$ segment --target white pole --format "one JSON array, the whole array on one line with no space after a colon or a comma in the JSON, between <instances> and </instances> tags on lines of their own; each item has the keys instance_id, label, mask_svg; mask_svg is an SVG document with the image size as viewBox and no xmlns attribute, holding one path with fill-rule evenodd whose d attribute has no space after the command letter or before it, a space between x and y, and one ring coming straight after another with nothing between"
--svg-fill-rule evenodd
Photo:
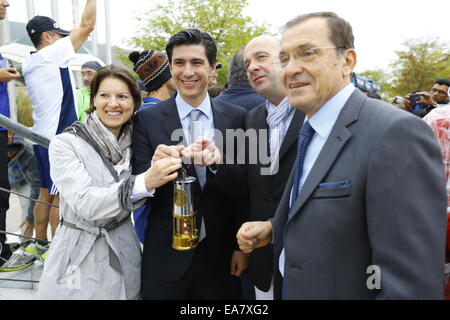
<instances>
[{"instance_id":1,"label":"white pole","mask_svg":"<svg viewBox=\"0 0 450 320\"><path fill-rule=\"evenodd\" d=\"M73 19L73 28L76 28L79 24L79 1L77 0L72 0Z\"/></svg>"},{"instance_id":2,"label":"white pole","mask_svg":"<svg viewBox=\"0 0 450 320\"><path fill-rule=\"evenodd\" d=\"M94 56L98 57L98 31L97 26L96 26L91 34L92 38L92 52Z\"/></svg>"},{"instance_id":3,"label":"white pole","mask_svg":"<svg viewBox=\"0 0 450 320\"><path fill-rule=\"evenodd\" d=\"M58 23L60 23L59 14L59 9L57 0L51 0L51 4L52 18Z\"/></svg>"},{"instance_id":4,"label":"white pole","mask_svg":"<svg viewBox=\"0 0 450 320\"><path fill-rule=\"evenodd\" d=\"M110 18L110 10L109 8L110 2L109 0L105 0L105 19L106 39L106 64L108 65L112 64L112 53L111 39Z\"/></svg>"},{"instance_id":5,"label":"white pole","mask_svg":"<svg viewBox=\"0 0 450 320\"><path fill-rule=\"evenodd\" d=\"M28 20L31 20L35 15L35 11L34 0L27 0L27 14Z\"/></svg>"}]
</instances>

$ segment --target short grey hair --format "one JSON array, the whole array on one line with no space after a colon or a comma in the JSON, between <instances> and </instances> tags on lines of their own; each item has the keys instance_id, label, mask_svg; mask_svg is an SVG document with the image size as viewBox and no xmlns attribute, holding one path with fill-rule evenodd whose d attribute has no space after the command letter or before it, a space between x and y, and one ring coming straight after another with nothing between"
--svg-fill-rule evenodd
<instances>
[{"instance_id":1,"label":"short grey hair","mask_svg":"<svg viewBox=\"0 0 450 320\"><path fill-rule=\"evenodd\" d=\"M241 48L239 51L235 53L231 61L229 70L228 79L228 83L229 87L230 87L236 84L249 84L249 81L247 76L247 72L244 67L243 54L242 56L243 51Z\"/></svg>"}]
</instances>

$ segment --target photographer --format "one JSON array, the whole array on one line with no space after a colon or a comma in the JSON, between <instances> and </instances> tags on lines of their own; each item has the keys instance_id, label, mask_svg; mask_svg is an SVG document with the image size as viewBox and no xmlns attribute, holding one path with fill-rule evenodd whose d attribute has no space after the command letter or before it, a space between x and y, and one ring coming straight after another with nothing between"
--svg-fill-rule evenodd
<instances>
[{"instance_id":1,"label":"photographer","mask_svg":"<svg viewBox=\"0 0 450 320\"><path fill-rule=\"evenodd\" d=\"M414 91L406 96L403 102L406 110L412 113L421 118L425 116L431 111L439 105L432 99L430 94L426 92Z\"/></svg>"},{"instance_id":2,"label":"photographer","mask_svg":"<svg viewBox=\"0 0 450 320\"><path fill-rule=\"evenodd\" d=\"M435 108L445 106L449 104L449 98L448 91L450 87L450 80L446 79L440 79L436 80L433 86L429 92L425 92L413 91L410 95L406 96L404 101L405 109L413 113L422 118Z\"/></svg>"},{"instance_id":3,"label":"photographer","mask_svg":"<svg viewBox=\"0 0 450 320\"><path fill-rule=\"evenodd\" d=\"M449 104L449 96L448 92L450 88L450 80L448 79L438 79L434 84L431 90L431 98L437 105L438 103L438 107L445 106Z\"/></svg>"}]
</instances>

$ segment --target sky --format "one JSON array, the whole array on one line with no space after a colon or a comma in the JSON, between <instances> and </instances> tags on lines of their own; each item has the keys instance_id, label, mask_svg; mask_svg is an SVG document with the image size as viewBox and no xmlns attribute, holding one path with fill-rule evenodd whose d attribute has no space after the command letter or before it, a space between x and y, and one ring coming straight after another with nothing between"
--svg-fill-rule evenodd
<instances>
[{"instance_id":1,"label":"sky","mask_svg":"<svg viewBox=\"0 0 450 320\"><path fill-rule=\"evenodd\" d=\"M357 72L380 68L388 71L389 66L396 58L395 51L402 50L402 43L407 39L437 38L443 43L450 46L450 0L435 0L429 3L423 0L311 0L307 1L295 0L248 0L249 4L243 13L249 16L257 23L266 23L271 26L272 33L280 34L282 26L291 19L300 14L319 11L334 11L349 22L353 28L358 59ZM132 0L124 1L110 0L111 31L112 43L122 47L128 47L126 41L140 28L135 17L164 0ZM26 7L26 0L9 0L8 16L10 21L26 22L27 18ZM69 29L73 27L72 0L58 0L61 27ZM97 21L99 42L104 42L105 37L104 0L98 0L98 8ZM50 0L34 0L36 14L51 16L51 9ZM79 0L80 16L86 0Z\"/></svg>"}]
</instances>

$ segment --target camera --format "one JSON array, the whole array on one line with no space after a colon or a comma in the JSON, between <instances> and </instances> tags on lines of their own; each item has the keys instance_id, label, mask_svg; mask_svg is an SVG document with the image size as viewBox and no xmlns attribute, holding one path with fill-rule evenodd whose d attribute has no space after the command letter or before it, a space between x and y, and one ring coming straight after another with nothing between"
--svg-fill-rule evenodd
<instances>
[{"instance_id":1,"label":"camera","mask_svg":"<svg viewBox=\"0 0 450 320\"><path fill-rule=\"evenodd\" d=\"M421 96L419 94L415 93L416 94L411 94L409 98L411 105L411 107L413 110L421 108L419 101L421 100ZM418 105L420 106L417 106Z\"/></svg>"},{"instance_id":2,"label":"camera","mask_svg":"<svg viewBox=\"0 0 450 320\"><path fill-rule=\"evenodd\" d=\"M422 118L435 108L434 106L419 102L423 100L421 94L420 96L420 93L413 92L415 93L410 94L409 98L410 102L410 112L421 118Z\"/></svg>"}]
</instances>

